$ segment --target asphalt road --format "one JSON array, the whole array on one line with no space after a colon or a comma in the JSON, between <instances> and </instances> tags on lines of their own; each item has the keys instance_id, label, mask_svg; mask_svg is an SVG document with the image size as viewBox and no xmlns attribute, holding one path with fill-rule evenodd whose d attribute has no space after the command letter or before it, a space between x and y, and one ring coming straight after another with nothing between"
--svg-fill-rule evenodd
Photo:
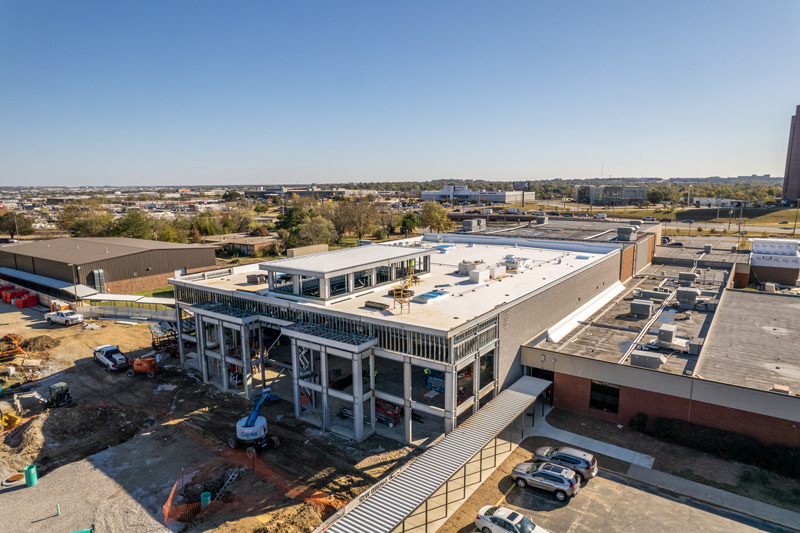
<instances>
[{"instance_id":1,"label":"asphalt road","mask_svg":"<svg viewBox=\"0 0 800 533\"><path fill-rule=\"evenodd\" d=\"M704 531L734 533L746 533L760 531L787 533L795 531L710 505L677 494L606 472L601 472L600 476L586 483L576 497L564 503L558 502L550 493L529 488L523 489L515 486L499 505L510 508L527 516L536 524L553 533L616 533L636 531L651 533L686 531Z\"/></svg>"}]
</instances>

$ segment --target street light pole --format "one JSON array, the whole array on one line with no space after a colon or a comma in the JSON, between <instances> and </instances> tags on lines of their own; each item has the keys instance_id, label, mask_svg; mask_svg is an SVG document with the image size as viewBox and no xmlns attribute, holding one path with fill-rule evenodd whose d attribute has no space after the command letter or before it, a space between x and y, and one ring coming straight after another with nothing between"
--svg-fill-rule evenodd
<instances>
[{"instance_id":1,"label":"street light pole","mask_svg":"<svg viewBox=\"0 0 800 533\"><path fill-rule=\"evenodd\" d=\"M800 212L800 198L798 198L796 210L796 214L793 231L792 230L792 235L795 235L798 219L798 212Z\"/></svg>"}]
</instances>

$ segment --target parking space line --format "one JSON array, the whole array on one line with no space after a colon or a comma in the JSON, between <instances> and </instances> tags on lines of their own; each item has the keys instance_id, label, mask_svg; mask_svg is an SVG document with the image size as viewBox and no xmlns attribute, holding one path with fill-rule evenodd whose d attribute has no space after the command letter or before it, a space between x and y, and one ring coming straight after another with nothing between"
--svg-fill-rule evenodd
<instances>
[{"instance_id":1,"label":"parking space line","mask_svg":"<svg viewBox=\"0 0 800 533\"><path fill-rule=\"evenodd\" d=\"M580 510L578 515L571 525L567 532L568 533L573 533L580 523L591 501L588 498Z\"/></svg>"}]
</instances>

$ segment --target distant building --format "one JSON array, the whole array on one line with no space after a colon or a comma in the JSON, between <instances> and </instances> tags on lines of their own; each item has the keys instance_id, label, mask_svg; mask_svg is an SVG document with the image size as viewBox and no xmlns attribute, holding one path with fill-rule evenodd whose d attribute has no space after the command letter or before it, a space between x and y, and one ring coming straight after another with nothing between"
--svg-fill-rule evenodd
<instances>
[{"instance_id":1,"label":"distant building","mask_svg":"<svg viewBox=\"0 0 800 533\"><path fill-rule=\"evenodd\" d=\"M742 203L742 200L706 197L693 197L692 203L701 207L740 207ZM744 207L749 207L755 202L748 200L744 201Z\"/></svg>"},{"instance_id":2,"label":"distant building","mask_svg":"<svg viewBox=\"0 0 800 533\"><path fill-rule=\"evenodd\" d=\"M792 118L791 122L786 166L783 185L783 199L793 201L800 199L800 106L798 104L796 114Z\"/></svg>"},{"instance_id":3,"label":"distant building","mask_svg":"<svg viewBox=\"0 0 800 533\"><path fill-rule=\"evenodd\" d=\"M449 185L438 191L422 191L421 195L423 201L431 201L448 200L452 202L466 201L468 202L474 200L491 202L510 203L521 202L523 197L523 191L472 191L466 186L455 186ZM532 191L525 191L526 200L535 200L535 193Z\"/></svg>"},{"instance_id":4,"label":"distant building","mask_svg":"<svg viewBox=\"0 0 800 533\"><path fill-rule=\"evenodd\" d=\"M587 203L605 205L637 205L643 203L647 198L647 187L629 186L608 186L576 185L574 191L574 198L577 203Z\"/></svg>"}]
</instances>

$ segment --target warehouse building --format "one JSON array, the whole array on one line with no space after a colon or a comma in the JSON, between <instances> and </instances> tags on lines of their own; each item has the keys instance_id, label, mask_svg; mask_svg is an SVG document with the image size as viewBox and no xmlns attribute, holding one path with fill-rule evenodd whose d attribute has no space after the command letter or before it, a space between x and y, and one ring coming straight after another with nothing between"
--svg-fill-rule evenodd
<instances>
[{"instance_id":1,"label":"warehouse building","mask_svg":"<svg viewBox=\"0 0 800 533\"><path fill-rule=\"evenodd\" d=\"M0 249L0 278L15 284L57 297L75 299L76 290L78 298L96 293L119 293L124 294L162 287L168 284L168 279L180 274L198 272L215 268L214 248L129 238L114 237L110 238L66 238L38 241Z\"/></svg>"},{"instance_id":2,"label":"warehouse building","mask_svg":"<svg viewBox=\"0 0 800 533\"><path fill-rule=\"evenodd\" d=\"M623 290L619 280L623 246L617 243L556 241L453 234L431 234L392 245L366 246L172 278L178 311L194 317L193 331L181 330L181 358L200 372L204 380L226 389L241 381L244 393L251 398L258 386L274 383L265 378L265 368L280 369L280 396L293 401L296 416L308 422L359 440L375 431L408 442L426 446L453 429L522 377L521 344L572 326ZM394 290L405 282L414 294Z\"/></svg>"}]
</instances>

